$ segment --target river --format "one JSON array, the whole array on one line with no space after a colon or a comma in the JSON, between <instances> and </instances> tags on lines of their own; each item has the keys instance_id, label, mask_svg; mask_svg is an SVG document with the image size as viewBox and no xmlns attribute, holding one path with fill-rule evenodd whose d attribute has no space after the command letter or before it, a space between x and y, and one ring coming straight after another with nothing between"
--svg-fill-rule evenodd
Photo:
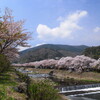
<instances>
[{"instance_id":1,"label":"river","mask_svg":"<svg viewBox=\"0 0 100 100\"><path fill-rule=\"evenodd\" d=\"M100 83L97 84L80 85L68 86L65 85L67 84L63 84L63 86L61 83L60 87L57 87L60 92L58 92L66 96L66 98L68 98L70 100L100 100ZM49 77L49 74L35 74L29 73L31 74L27 74L29 77L34 78L44 78L42 77L46 78L44 77ZM16 69L19 71L23 73L27 73L28 72L20 69Z\"/></svg>"},{"instance_id":2,"label":"river","mask_svg":"<svg viewBox=\"0 0 100 100\"><path fill-rule=\"evenodd\" d=\"M100 91L96 92L91 92L83 94L75 95L70 95L66 97L69 98L69 100L100 100Z\"/></svg>"}]
</instances>

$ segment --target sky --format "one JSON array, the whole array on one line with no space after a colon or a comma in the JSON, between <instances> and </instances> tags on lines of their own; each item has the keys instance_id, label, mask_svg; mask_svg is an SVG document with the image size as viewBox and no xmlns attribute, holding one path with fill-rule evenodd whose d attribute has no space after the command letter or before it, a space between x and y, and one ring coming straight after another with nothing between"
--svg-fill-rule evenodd
<instances>
[{"instance_id":1,"label":"sky","mask_svg":"<svg viewBox=\"0 0 100 100\"><path fill-rule=\"evenodd\" d=\"M9 9L13 10L13 16L15 16L15 20L17 21L22 19L26 20L24 27L26 29L30 32L32 33L31 38L31 40L26 41L33 47L43 44L54 44L73 45L79 45L96 46L100 45L100 0L0 0L0 11L2 15L2 13L6 7L11 8ZM21 51L22 50L27 48L24 48L20 47Z\"/></svg>"}]
</instances>

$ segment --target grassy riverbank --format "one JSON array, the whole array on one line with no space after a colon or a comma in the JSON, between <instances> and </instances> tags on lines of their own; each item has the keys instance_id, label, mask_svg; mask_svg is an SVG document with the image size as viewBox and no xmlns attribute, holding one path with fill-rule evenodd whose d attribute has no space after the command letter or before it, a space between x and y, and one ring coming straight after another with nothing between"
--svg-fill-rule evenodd
<instances>
[{"instance_id":1,"label":"grassy riverbank","mask_svg":"<svg viewBox=\"0 0 100 100\"><path fill-rule=\"evenodd\" d=\"M11 70L10 70L7 72L0 74L0 100L26 100L26 95L23 93L16 92L13 88L14 87L15 87L21 83L17 80L18 78L18 77L13 69Z\"/></svg>"},{"instance_id":2,"label":"grassy riverbank","mask_svg":"<svg viewBox=\"0 0 100 100\"><path fill-rule=\"evenodd\" d=\"M17 72L13 69L9 70L8 72L1 74L0 75L0 100L27 100L26 97L27 99L27 94L23 93L17 92L14 88L18 87L22 82L23 84L23 80L25 79L24 75L20 74L22 73ZM61 99L56 99L59 100L68 100L62 95L56 94L61 97L59 98ZM33 83L35 87L35 85L34 80L33 82L32 80L32 85ZM41 86L40 88L42 89ZM44 88L46 89L45 86ZM43 91L45 91L44 89ZM30 98L29 100L31 100ZM21 75L18 75L19 74ZM49 84L48 85L49 87Z\"/></svg>"}]
</instances>

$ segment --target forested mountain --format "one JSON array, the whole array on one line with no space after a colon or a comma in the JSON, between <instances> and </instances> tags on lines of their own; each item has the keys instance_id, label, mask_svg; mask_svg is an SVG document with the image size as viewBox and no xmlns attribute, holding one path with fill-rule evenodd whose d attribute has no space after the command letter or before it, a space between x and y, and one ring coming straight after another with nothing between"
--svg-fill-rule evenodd
<instances>
[{"instance_id":1,"label":"forested mountain","mask_svg":"<svg viewBox=\"0 0 100 100\"><path fill-rule=\"evenodd\" d=\"M89 46L82 45L78 46L64 45L59 45L49 44L46 44L39 46L29 49L25 50L21 52L20 53L20 60L19 58L17 62L24 63L24 62L28 62L37 61L45 59L53 59L51 58L55 59L59 59L61 57L69 56L73 56L80 55L84 50L85 49Z\"/></svg>"},{"instance_id":2,"label":"forested mountain","mask_svg":"<svg viewBox=\"0 0 100 100\"><path fill-rule=\"evenodd\" d=\"M90 47L85 49L83 53L83 54L92 58L96 59L100 58L100 46L96 46L94 47Z\"/></svg>"}]
</instances>

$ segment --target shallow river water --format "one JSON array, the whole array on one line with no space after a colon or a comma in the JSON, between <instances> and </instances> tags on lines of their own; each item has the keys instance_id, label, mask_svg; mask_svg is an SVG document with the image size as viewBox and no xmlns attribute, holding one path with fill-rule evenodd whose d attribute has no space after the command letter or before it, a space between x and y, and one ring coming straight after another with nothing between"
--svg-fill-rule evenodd
<instances>
[{"instance_id":1,"label":"shallow river water","mask_svg":"<svg viewBox=\"0 0 100 100\"><path fill-rule=\"evenodd\" d=\"M67 96L67 98L69 98L71 100L100 100L100 90L99 93L91 93L83 95L70 96Z\"/></svg>"}]
</instances>

